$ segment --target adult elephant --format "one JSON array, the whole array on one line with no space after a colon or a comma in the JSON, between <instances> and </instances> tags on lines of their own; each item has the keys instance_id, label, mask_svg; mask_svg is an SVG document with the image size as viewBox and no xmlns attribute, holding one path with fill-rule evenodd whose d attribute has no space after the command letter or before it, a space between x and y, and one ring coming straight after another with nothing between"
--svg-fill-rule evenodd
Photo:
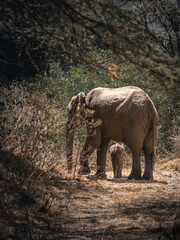
<instances>
[{"instance_id":1,"label":"adult elephant","mask_svg":"<svg viewBox=\"0 0 180 240\"><path fill-rule=\"evenodd\" d=\"M155 151L155 147L158 115L155 107L149 96L141 89L136 87L128 86L129 87L115 88L95 88L86 94L82 92L72 98L67 108L68 112L68 120L66 125L67 133L67 161L69 174L72 170L72 156L74 132L79 125L81 121L85 121L87 125L87 137L82 151L80 157L80 161L81 167L79 173L84 174L91 173L88 164L88 159L93 152L97 149L97 171L95 176L106 177L105 171L106 155L109 144L111 140L118 142L122 142L130 148L132 153L132 171L128 178L129 179L141 179L141 166L140 162L141 152L144 151L145 161L145 168L143 178L147 180L153 179L153 159ZM87 122L95 122L100 119L101 124L87 124ZM89 109L92 114L85 114Z\"/></svg>"}]
</instances>

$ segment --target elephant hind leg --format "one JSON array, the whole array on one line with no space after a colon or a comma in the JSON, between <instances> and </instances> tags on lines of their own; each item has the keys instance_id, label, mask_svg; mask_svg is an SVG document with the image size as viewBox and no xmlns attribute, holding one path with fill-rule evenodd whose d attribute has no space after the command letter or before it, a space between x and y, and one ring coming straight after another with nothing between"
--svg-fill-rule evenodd
<instances>
[{"instance_id":1,"label":"elephant hind leg","mask_svg":"<svg viewBox=\"0 0 180 240\"><path fill-rule=\"evenodd\" d=\"M143 149L145 160L145 168L143 176L143 179L150 180L154 179L153 178L153 166L154 162L153 161L155 153L155 147L156 135L156 131L152 128L148 134L145 140L143 145ZM156 126L155 127L156 129Z\"/></svg>"},{"instance_id":2,"label":"elephant hind leg","mask_svg":"<svg viewBox=\"0 0 180 240\"><path fill-rule=\"evenodd\" d=\"M153 163L154 151L148 151L150 150L146 147L144 147L143 150L145 158L145 168L143 176L143 179L148 180L152 180L153 178Z\"/></svg>"},{"instance_id":3,"label":"elephant hind leg","mask_svg":"<svg viewBox=\"0 0 180 240\"><path fill-rule=\"evenodd\" d=\"M141 167L140 160L141 154L141 150L138 151L137 148L135 152L134 150L132 153L132 169L131 173L128 178L128 180L137 179L141 179Z\"/></svg>"}]
</instances>

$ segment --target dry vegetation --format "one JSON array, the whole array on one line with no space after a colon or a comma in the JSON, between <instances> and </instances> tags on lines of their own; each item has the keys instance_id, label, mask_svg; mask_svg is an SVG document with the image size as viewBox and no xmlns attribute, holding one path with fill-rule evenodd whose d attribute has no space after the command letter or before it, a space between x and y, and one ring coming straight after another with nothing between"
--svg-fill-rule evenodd
<instances>
[{"instance_id":1,"label":"dry vegetation","mask_svg":"<svg viewBox=\"0 0 180 240\"><path fill-rule=\"evenodd\" d=\"M1 177L0 182L1 192L4 193L1 203L0 213L1 239L175 239L179 239L180 229L179 215L180 179L180 158L172 160L164 160L157 163L153 181L128 181L127 179L130 169L124 169L122 178L116 180L112 178L112 171L108 171L108 178L105 180L95 180L90 177L85 176L83 177L67 175L66 171L62 170L61 166L54 167L52 172L47 173L35 170L36 176L22 183L14 180L13 170L7 172L5 164L1 162ZM21 160L9 155L1 154L1 158L8 157L10 165L14 161L21 162Z\"/></svg>"},{"instance_id":2,"label":"dry vegetation","mask_svg":"<svg viewBox=\"0 0 180 240\"><path fill-rule=\"evenodd\" d=\"M1 118L1 139L2 145L0 151L0 239L115 239L174 239L179 240L180 230L179 202L180 198L180 161L178 147L179 142L178 131L174 137L175 151L176 155L172 158L158 159L155 166L154 181L128 181L127 177L130 171L131 159L127 151L125 158L122 178L114 180L109 152L107 156L107 170L108 178L104 180L95 180L87 176L81 177L77 175L77 168L72 175L68 175L66 169L65 152L61 151L61 156L56 150L56 146L51 137L57 138L62 129L58 127L58 123L64 121L63 116L57 114L55 107L51 105L47 108L43 108L44 102L40 104L38 95L26 93L13 86L13 91L5 89L1 91L1 98L5 104ZM74 153L74 162L78 161L79 156L82 145L77 143ZM95 154L90 161L91 169L95 171Z\"/></svg>"},{"instance_id":3,"label":"dry vegetation","mask_svg":"<svg viewBox=\"0 0 180 240\"><path fill-rule=\"evenodd\" d=\"M1 71L0 82L0 240L63 239L115 239L180 240L180 165L179 90L179 38L178 34L179 18L179 1L157 0L138 1L135 9L123 8L124 0L121 8L113 7L109 1L73 1L65 0L37 1L7 0L2 3L1 10L1 33L0 42L1 48L0 67ZM131 166L131 157L127 149L123 171L123 178L114 180L109 154L107 160L107 172L108 178L104 180L96 180L90 177L77 175L79 155L83 145L83 128L75 135L74 170L72 175L67 175L65 152L65 109L71 97L81 90L86 92L95 87L117 87L127 85L139 86L148 90L158 111L160 122L157 147L161 155L156 163L153 181L133 181L127 180ZM148 27L146 20L151 14L160 27L160 32ZM95 172L95 154L90 159L90 168ZM167 153L166 159L161 157Z\"/></svg>"}]
</instances>

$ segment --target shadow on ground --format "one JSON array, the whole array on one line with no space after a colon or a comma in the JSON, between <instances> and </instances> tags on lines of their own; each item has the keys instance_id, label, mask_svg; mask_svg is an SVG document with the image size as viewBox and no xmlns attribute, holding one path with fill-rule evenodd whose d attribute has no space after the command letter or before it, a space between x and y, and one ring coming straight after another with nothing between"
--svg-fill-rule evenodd
<instances>
[{"instance_id":1,"label":"shadow on ground","mask_svg":"<svg viewBox=\"0 0 180 240\"><path fill-rule=\"evenodd\" d=\"M125 177L118 179L114 179L94 180L85 177L75 179L59 174L49 175L41 170L33 170L35 178L31 181L29 177L25 178L29 172L27 169L23 170L24 166L24 159L18 158L9 153L1 153L0 186L1 195L0 202L0 239L40 239L44 240L49 239L121 239L126 240L143 239L178 240L179 236L179 216L177 212L179 207L179 180L178 176L170 174L165 176L157 173L158 180L149 181L141 180L129 180ZM16 175L19 171L19 176Z\"/></svg>"}]
</instances>

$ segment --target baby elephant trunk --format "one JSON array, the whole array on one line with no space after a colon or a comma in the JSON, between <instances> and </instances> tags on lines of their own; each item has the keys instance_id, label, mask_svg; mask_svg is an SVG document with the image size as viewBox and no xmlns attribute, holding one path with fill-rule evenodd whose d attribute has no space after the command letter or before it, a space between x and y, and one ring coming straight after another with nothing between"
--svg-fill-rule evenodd
<instances>
[{"instance_id":1,"label":"baby elephant trunk","mask_svg":"<svg viewBox=\"0 0 180 240\"><path fill-rule=\"evenodd\" d=\"M125 155L125 150L123 145L119 144L115 144L111 146L110 151L112 163L114 175L114 178L120 178L122 175L123 159L124 153Z\"/></svg>"}]
</instances>

